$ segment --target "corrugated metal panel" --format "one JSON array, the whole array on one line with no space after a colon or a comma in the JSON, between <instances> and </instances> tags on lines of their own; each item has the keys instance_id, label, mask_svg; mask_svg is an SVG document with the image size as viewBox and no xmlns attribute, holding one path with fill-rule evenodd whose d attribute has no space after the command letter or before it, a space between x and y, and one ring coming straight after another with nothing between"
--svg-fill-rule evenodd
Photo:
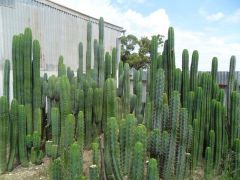
<instances>
[{"instance_id":1,"label":"corrugated metal panel","mask_svg":"<svg viewBox=\"0 0 240 180\"><path fill-rule=\"evenodd\" d=\"M25 27L31 27L34 38L39 40L41 45L41 68L47 70L57 69L58 56L63 55L65 59L65 63L76 71L78 64L78 45L80 41L83 42L84 54L84 62L86 55L87 31L87 20L92 20L92 63L93 61L93 43L94 39L98 39L98 21L95 19L85 15L78 14L75 12L72 13L63 11L63 8L58 8L56 4L53 6L49 6L49 1L43 0L17 0L14 8L8 8L0 5L0 51L0 64L5 58L11 59L12 36L21 32L23 32ZM121 28L107 23L105 25L105 35L104 39L106 51L111 51L113 47L116 47L116 40L121 34ZM83 66L85 67L85 62Z\"/></svg>"},{"instance_id":2,"label":"corrugated metal panel","mask_svg":"<svg viewBox=\"0 0 240 180\"><path fill-rule=\"evenodd\" d=\"M229 72L223 71L219 71L217 75L217 82L222 85L227 85L228 83L228 76ZM238 70L235 74L235 79L240 80L240 73Z\"/></svg>"},{"instance_id":3,"label":"corrugated metal panel","mask_svg":"<svg viewBox=\"0 0 240 180\"><path fill-rule=\"evenodd\" d=\"M15 6L15 0L0 0L0 6L13 7Z\"/></svg>"}]
</instances>

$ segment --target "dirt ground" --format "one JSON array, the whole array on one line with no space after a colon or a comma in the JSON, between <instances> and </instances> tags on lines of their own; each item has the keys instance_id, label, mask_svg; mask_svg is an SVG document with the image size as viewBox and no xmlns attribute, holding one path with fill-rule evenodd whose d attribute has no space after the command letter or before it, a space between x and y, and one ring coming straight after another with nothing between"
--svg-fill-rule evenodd
<instances>
[{"instance_id":1,"label":"dirt ground","mask_svg":"<svg viewBox=\"0 0 240 180\"><path fill-rule=\"evenodd\" d=\"M36 165L30 164L29 167L25 168L20 166L18 166L11 172L0 175L0 180L48 180L50 172L49 173L50 165L50 160L47 156L43 159L43 163L40 165ZM84 174L87 178L89 176L89 172L88 169L91 164L91 151L84 151L83 160L84 166L83 168Z\"/></svg>"}]
</instances>

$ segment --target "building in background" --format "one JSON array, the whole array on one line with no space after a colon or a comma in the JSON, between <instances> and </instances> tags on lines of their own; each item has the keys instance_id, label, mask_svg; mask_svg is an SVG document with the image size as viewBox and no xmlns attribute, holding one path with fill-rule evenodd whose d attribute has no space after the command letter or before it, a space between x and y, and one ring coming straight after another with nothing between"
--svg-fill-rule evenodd
<instances>
[{"instance_id":1,"label":"building in background","mask_svg":"<svg viewBox=\"0 0 240 180\"><path fill-rule=\"evenodd\" d=\"M53 71L57 70L58 57L63 54L66 65L71 67L75 71L78 66L78 46L79 42L83 42L84 55L84 63L86 56L87 32L87 25L88 21L92 22L92 49L94 39L98 39L98 19L92 17L47 0L0 0L0 68L6 58L11 60L12 52L12 38L14 34L18 34L24 32L25 27L31 27L34 39L38 39L41 46L41 70L46 71ZM105 34L104 39L105 51L110 51L117 46L118 52L118 61L120 58L120 42L118 39L124 31L123 28L109 23L105 22ZM92 56L92 63L93 61L93 54ZM85 62L83 65L85 69Z\"/></svg>"}]
</instances>

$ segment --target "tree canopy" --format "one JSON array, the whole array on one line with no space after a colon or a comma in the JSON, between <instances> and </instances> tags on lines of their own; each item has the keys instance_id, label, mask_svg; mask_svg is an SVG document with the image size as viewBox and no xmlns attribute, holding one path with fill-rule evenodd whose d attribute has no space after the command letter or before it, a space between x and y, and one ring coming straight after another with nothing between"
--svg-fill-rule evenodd
<instances>
[{"instance_id":1,"label":"tree canopy","mask_svg":"<svg viewBox=\"0 0 240 180\"><path fill-rule=\"evenodd\" d=\"M150 52L151 40L147 37L142 37L139 39L134 35L130 34L129 35L121 37L121 60L125 63L127 63L131 66L129 67L133 67L137 69L142 68L146 68L150 62ZM158 34L157 37L159 46L163 44L163 40L164 36Z\"/></svg>"}]
</instances>

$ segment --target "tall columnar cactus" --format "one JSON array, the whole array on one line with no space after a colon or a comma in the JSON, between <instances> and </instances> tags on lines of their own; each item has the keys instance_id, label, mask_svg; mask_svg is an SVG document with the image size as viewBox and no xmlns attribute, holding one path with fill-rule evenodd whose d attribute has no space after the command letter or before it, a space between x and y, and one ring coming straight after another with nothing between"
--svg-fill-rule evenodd
<instances>
[{"instance_id":1,"label":"tall columnar cactus","mask_svg":"<svg viewBox=\"0 0 240 180\"><path fill-rule=\"evenodd\" d=\"M12 41L12 62L13 78L13 98L17 99L17 94L18 90L17 83L17 68L18 70L17 63L17 56L18 58L17 52L17 48L19 51L19 37L18 35L14 35Z\"/></svg>"},{"instance_id":2,"label":"tall columnar cactus","mask_svg":"<svg viewBox=\"0 0 240 180\"><path fill-rule=\"evenodd\" d=\"M71 113L71 107L70 90L70 86L68 78L66 76L62 76L60 80L60 108L61 124L61 132L64 132L65 122L67 115ZM63 137L61 134L61 141Z\"/></svg>"},{"instance_id":3,"label":"tall columnar cactus","mask_svg":"<svg viewBox=\"0 0 240 180\"><path fill-rule=\"evenodd\" d=\"M153 131L152 129L148 142L148 147L150 154L151 157L158 157L162 155L161 152L162 154L163 147L161 147L162 143L162 139L161 134L162 136L160 129L154 129ZM162 161L161 163L163 163Z\"/></svg>"},{"instance_id":4,"label":"tall columnar cactus","mask_svg":"<svg viewBox=\"0 0 240 180\"><path fill-rule=\"evenodd\" d=\"M136 142L141 142L143 146L144 150L145 153L147 149L147 138L148 140L147 130L145 126L141 124L140 124L135 128L134 135L133 144L138 143Z\"/></svg>"},{"instance_id":5,"label":"tall columnar cactus","mask_svg":"<svg viewBox=\"0 0 240 180\"><path fill-rule=\"evenodd\" d=\"M181 92L181 98L182 106L186 108L187 107L187 103L189 88L189 54L187 49L184 49L182 55L182 75Z\"/></svg>"},{"instance_id":6,"label":"tall columnar cactus","mask_svg":"<svg viewBox=\"0 0 240 180\"><path fill-rule=\"evenodd\" d=\"M78 48L78 58L79 56L78 63L78 82L80 82L80 78L83 73L83 46L82 42L80 42Z\"/></svg>"},{"instance_id":7,"label":"tall columnar cactus","mask_svg":"<svg viewBox=\"0 0 240 180\"><path fill-rule=\"evenodd\" d=\"M26 138L25 140L26 134L26 123L27 125L26 118L26 111L24 105L19 105L18 108L18 114L19 118L18 125L18 144L19 158L21 165L25 167L28 166L27 150L26 147Z\"/></svg>"},{"instance_id":8,"label":"tall columnar cactus","mask_svg":"<svg viewBox=\"0 0 240 180\"><path fill-rule=\"evenodd\" d=\"M86 131L85 138L85 144L87 148L91 143L92 141L93 130L92 117L93 101L93 92L92 88L89 88L87 92L86 98L85 111L85 133Z\"/></svg>"},{"instance_id":9,"label":"tall columnar cactus","mask_svg":"<svg viewBox=\"0 0 240 180\"><path fill-rule=\"evenodd\" d=\"M66 65L65 67L63 56L61 56L59 57L58 66L58 77L60 77L66 75Z\"/></svg>"},{"instance_id":10,"label":"tall columnar cactus","mask_svg":"<svg viewBox=\"0 0 240 180\"><path fill-rule=\"evenodd\" d=\"M39 135L41 138L42 132L42 113L40 108L36 108L35 110L34 108L34 115L35 119L33 128L33 132L34 132L36 131Z\"/></svg>"},{"instance_id":11,"label":"tall columnar cactus","mask_svg":"<svg viewBox=\"0 0 240 180\"><path fill-rule=\"evenodd\" d=\"M138 123L142 123L143 119L142 110L142 83L140 80L137 85L136 92L136 105L135 112L138 122Z\"/></svg>"},{"instance_id":12,"label":"tall columnar cactus","mask_svg":"<svg viewBox=\"0 0 240 180\"><path fill-rule=\"evenodd\" d=\"M110 55L109 52L106 52L105 57L105 80L109 78L111 78L112 74L111 76L112 71L111 73L112 69L112 60Z\"/></svg>"},{"instance_id":13,"label":"tall columnar cactus","mask_svg":"<svg viewBox=\"0 0 240 180\"><path fill-rule=\"evenodd\" d=\"M154 126L150 127L153 129L158 128L161 130L162 130L162 113L163 99L164 87L165 85L164 80L165 82L164 71L162 69L158 69L158 71L156 73L154 78L155 82L154 85L155 83L153 98L152 115L152 125Z\"/></svg>"},{"instance_id":14,"label":"tall columnar cactus","mask_svg":"<svg viewBox=\"0 0 240 180\"><path fill-rule=\"evenodd\" d=\"M205 163L204 175L206 180L208 180L212 179L213 163L213 149L211 147L207 147L205 153L205 160L206 158Z\"/></svg>"},{"instance_id":15,"label":"tall columnar cactus","mask_svg":"<svg viewBox=\"0 0 240 180\"><path fill-rule=\"evenodd\" d=\"M51 170L51 179L54 180L61 180L62 178L62 169L61 171L62 167L62 162L60 158L53 160Z\"/></svg>"},{"instance_id":16,"label":"tall columnar cactus","mask_svg":"<svg viewBox=\"0 0 240 180\"><path fill-rule=\"evenodd\" d=\"M97 40L95 38L94 40L94 70L97 76L98 74L98 64L99 56L98 58L99 52L99 44ZM96 78L95 80L97 80Z\"/></svg>"},{"instance_id":17,"label":"tall columnar cactus","mask_svg":"<svg viewBox=\"0 0 240 180\"><path fill-rule=\"evenodd\" d=\"M18 103L16 99L13 99L11 104L10 115L10 133L10 151L8 165L8 171L12 171L13 167L13 165L16 155L17 151L17 147L18 129Z\"/></svg>"},{"instance_id":18,"label":"tall columnar cactus","mask_svg":"<svg viewBox=\"0 0 240 180\"><path fill-rule=\"evenodd\" d=\"M134 138L134 127L136 123L136 120L133 114L128 114L126 117L126 119L121 120L120 125L119 135L120 143L121 167L122 165L123 174L128 174L129 172L131 162L132 146Z\"/></svg>"},{"instance_id":19,"label":"tall columnar cactus","mask_svg":"<svg viewBox=\"0 0 240 180\"><path fill-rule=\"evenodd\" d=\"M223 121L222 114L223 116L222 110L223 110L222 106L220 102L217 102L216 104L215 111L216 115L215 113L215 121L216 125L215 123L216 131L216 145L215 154L216 152L215 157L215 167L219 167L222 156L222 151L223 143L222 145L223 135Z\"/></svg>"},{"instance_id":20,"label":"tall columnar cactus","mask_svg":"<svg viewBox=\"0 0 240 180\"><path fill-rule=\"evenodd\" d=\"M194 106L195 93L193 91L189 91L191 92L188 92L187 101L187 107L189 114L188 120L188 124L193 124L193 120L194 118L193 114Z\"/></svg>"},{"instance_id":21,"label":"tall columnar cactus","mask_svg":"<svg viewBox=\"0 0 240 180\"><path fill-rule=\"evenodd\" d=\"M58 107L54 107L51 109L51 113L52 127L52 138L53 144L59 145L60 129L61 128L60 123L60 114L59 109Z\"/></svg>"},{"instance_id":22,"label":"tall columnar cactus","mask_svg":"<svg viewBox=\"0 0 240 180\"><path fill-rule=\"evenodd\" d=\"M85 102L84 91L82 89L78 89L78 103L79 111L83 111L84 113L84 106Z\"/></svg>"},{"instance_id":23,"label":"tall columnar cactus","mask_svg":"<svg viewBox=\"0 0 240 180\"><path fill-rule=\"evenodd\" d=\"M103 89L101 88L96 88L94 89L93 98L93 114L94 122L98 129L98 133L101 129L102 115L103 113L102 114L103 107L102 109L103 103Z\"/></svg>"},{"instance_id":24,"label":"tall columnar cactus","mask_svg":"<svg viewBox=\"0 0 240 180\"><path fill-rule=\"evenodd\" d=\"M146 129L151 129L153 125L152 124L152 114L151 116L152 111L152 107L151 104L152 106L151 102L146 102L144 114L144 125L148 128Z\"/></svg>"},{"instance_id":25,"label":"tall columnar cactus","mask_svg":"<svg viewBox=\"0 0 240 180\"><path fill-rule=\"evenodd\" d=\"M33 43L33 64L32 68L33 72L33 81L32 79L33 87L33 109L38 108L40 108L41 104L41 90L40 85L41 87L40 76L40 45L38 40L34 40ZM34 120L35 122L35 118L34 116Z\"/></svg>"},{"instance_id":26,"label":"tall columnar cactus","mask_svg":"<svg viewBox=\"0 0 240 180\"><path fill-rule=\"evenodd\" d=\"M157 180L159 179L159 175L158 166L156 159L151 158L148 163L147 174L147 176L146 180Z\"/></svg>"},{"instance_id":27,"label":"tall columnar cactus","mask_svg":"<svg viewBox=\"0 0 240 180\"><path fill-rule=\"evenodd\" d=\"M108 118L107 124L106 139L108 144L107 147L109 151L110 155L110 161L112 166L114 178L120 180L122 179L121 169L120 162L120 148L118 142L118 126L117 121L115 117L112 117Z\"/></svg>"},{"instance_id":28,"label":"tall columnar cactus","mask_svg":"<svg viewBox=\"0 0 240 180\"><path fill-rule=\"evenodd\" d=\"M99 180L100 179L99 176L98 170L96 165L94 164L90 166L89 169L89 180Z\"/></svg>"},{"instance_id":29,"label":"tall columnar cactus","mask_svg":"<svg viewBox=\"0 0 240 180\"><path fill-rule=\"evenodd\" d=\"M86 74L88 74L90 72L91 68L91 60L92 44L92 26L91 22L88 22L87 25L87 44L86 59Z\"/></svg>"},{"instance_id":30,"label":"tall columnar cactus","mask_svg":"<svg viewBox=\"0 0 240 180\"><path fill-rule=\"evenodd\" d=\"M212 89L211 87L212 91L212 98L216 98L216 93L217 95L216 91L213 90L215 89L214 86L217 81L218 64L218 60L217 57L214 57L212 60L211 74L212 78Z\"/></svg>"},{"instance_id":31,"label":"tall columnar cactus","mask_svg":"<svg viewBox=\"0 0 240 180\"><path fill-rule=\"evenodd\" d=\"M115 79L116 79L117 67L117 53L116 48L113 48L112 51L112 78Z\"/></svg>"},{"instance_id":32,"label":"tall columnar cactus","mask_svg":"<svg viewBox=\"0 0 240 180\"><path fill-rule=\"evenodd\" d=\"M9 123L9 108L8 101L6 96L2 96L1 98L0 96L0 134L1 132L0 137L0 174L5 172L7 169L7 153L8 137L8 133L9 127L8 129Z\"/></svg>"},{"instance_id":33,"label":"tall columnar cactus","mask_svg":"<svg viewBox=\"0 0 240 180\"><path fill-rule=\"evenodd\" d=\"M100 160L99 158L100 154L99 147L99 142L97 141L93 143L92 144L92 163L96 165L97 165L97 168L100 164Z\"/></svg>"},{"instance_id":34,"label":"tall columnar cactus","mask_svg":"<svg viewBox=\"0 0 240 180\"><path fill-rule=\"evenodd\" d=\"M70 146L69 155L69 171L70 179L80 179L81 175L82 177L83 165L83 157L81 151L82 153L82 151L78 143L76 142L75 142Z\"/></svg>"},{"instance_id":35,"label":"tall columnar cactus","mask_svg":"<svg viewBox=\"0 0 240 180\"><path fill-rule=\"evenodd\" d=\"M80 146L80 147L84 147L85 131L84 116L84 115L83 111L79 111L77 120L76 137L77 141Z\"/></svg>"},{"instance_id":36,"label":"tall columnar cactus","mask_svg":"<svg viewBox=\"0 0 240 180\"><path fill-rule=\"evenodd\" d=\"M231 113L230 115L231 111L231 98L234 84L235 76L236 59L236 57L234 56L232 56L230 60L230 65L229 69L228 82L227 97L227 116L229 120L231 115ZM232 146L232 143L231 144Z\"/></svg>"},{"instance_id":37,"label":"tall columnar cactus","mask_svg":"<svg viewBox=\"0 0 240 180\"><path fill-rule=\"evenodd\" d=\"M165 179L169 179L173 176L175 160L176 152L176 144L177 132L179 128L179 122L180 104L180 97L179 92L175 91L173 91L170 100L170 115L169 119L170 123L169 127L170 127L171 136L169 142L169 150L166 161L166 165L164 167L164 171L163 176Z\"/></svg>"},{"instance_id":38,"label":"tall columnar cactus","mask_svg":"<svg viewBox=\"0 0 240 180\"><path fill-rule=\"evenodd\" d=\"M191 66L190 73L190 90L193 91L197 88L198 78L197 80L198 68L198 60L199 58L198 51L194 50L192 56Z\"/></svg>"},{"instance_id":39,"label":"tall columnar cactus","mask_svg":"<svg viewBox=\"0 0 240 180\"><path fill-rule=\"evenodd\" d=\"M177 68L174 70L174 90L181 92L181 73L182 75L181 69Z\"/></svg>"},{"instance_id":40,"label":"tall columnar cactus","mask_svg":"<svg viewBox=\"0 0 240 180\"><path fill-rule=\"evenodd\" d=\"M150 69L151 74L150 85L150 98L152 101L154 97L153 96L155 88L155 78L157 70L157 56L158 44L158 40L156 36L153 36L151 42L150 54L151 60L151 71Z\"/></svg>"},{"instance_id":41,"label":"tall columnar cactus","mask_svg":"<svg viewBox=\"0 0 240 180\"><path fill-rule=\"evenodd\" d=\"M28 104L32 103L32 32L30 28L26 28L24 32L24 98L25 104Z\"/></svg>"},{"instance_id":42,"label":"tall columnar cactus","mask_svg":"<svg viewBox=\"0 0 240 180\"><path fill-rule=\"evenodd\" d=\"M168 72L168 96L171 97L172 92L174 88L174 79L175 63L175 58L174 41L174 31L173 27L169 27L168 32L167 50L167 56Z\"/></svg>"},{"instance_id":43,"label":"tall columnar cactus","mask_svg":"<svg viewBox=\"0 0 240 180\"><path fill-rule=\"evenodd\" d=\"M200 121L198 119L194 119L193 122L193 142L192 157L192 163L193 169L195 169L197 165L198 161L198 157L199 141L200 125Z\"/></svg>"},{"instance_id":44,"label":"tall columnar cactus","mask_svg":"<svg viewBox=\"0 0 240 180\"><path fill-rule=\"evenodd\" d=\"M144 177L144 151L145 153L143 145L141 142L137 142L134 147L132 159L132 164L130 173L129 178L129 179L134 180L142 180Z\"/></svg>"},{"instance_id":45,"label":"tall columnar cactus","mask_svg":"<svg viewBox=\"0 0 240 180\"><path fill-rule=\"evenodd\" d=\"M174 90L170 100L170 110L169 114L170 113L169 117L170 129L172 136L175 138L177 134L177 130L179 125L179 121L180 105L180 96L179 92L175 91Z\"/></svg>"},{"instance_id":46,"label":"tall columnar cactus","mask_svg":"<svg viewBox=\"0 0 240 180\"><path fill-rule=\"evenodd\" d=\"M3 95L7 97L8 103L9 105L10 101L9 103L10 99L10 62L9 60L5 60L4 67L4 78L3 91Z\"/></svg>"},{"instance_id":47,"label":"tall columnar cactus","mask_svg":"<svg viewBox=\"0 0 240 180\"><path fill-rule=\"evenodd\" d=\"M124 69L123 84L123 95L122 93L123 101L124 113L125 115L129 113L130 111L130 86L129 71L129 66L126 62L124 65Z\"/></svg>"},{"instance_id":48,"label":"tall columnar cactus","mask_svg":"<svg viewBox=\"0 0 240 180\"><path fill-rule=\"evenodd\" d=\"M105 132L107 123L107 119L110 117L116 117L116 90L115 83L113 79L110 78L105 81L104 90L103 110L103 117L102 124L103 132Z\"/></svg>"},{"instance_id":49,"label":"tall columnar cactus","mask_svg":"<svg viewBox=\"0 0 240 180\"><path fill-rule=\"evenodd\" d=\"M239 137L238 136L238 120L240 113L239 115L239 110L238 110L240 98L240 94L235 91L232 91L231 95L230 112L230 121L231 137L230 135L231 142L231 146L232 148L235 138Z\"/></svg>"},{"instance_id":50,"label":"tall columnar cactus","mask_svg":"<svg viewBox=\"0 0 240 180\"><path fill-rule=\"evenodd\" d=\"M105 81L104 74L105 76L104 71L104 64L105 66L104 61L104 53L105 55L104 50L104 45L101 43L99 43L99 54L98 58L99 56L98 65L98 85L99 87L103 87L104 85L104 79Z\"/></svg>"},{"instance_id":51,"label":"tall columnar cactus","mask_svg":"<svg viewBox=\"0 0 240 180\"><path fill-rule=\"evenodd\" d=\"M65 132L61 133L61 135L63 138L63 144L65 148L65 149L69 147L74 141L75 124L75 117L71 114L70 114L66 116L65 123L64 131Z\"/></svg>"},{"instance_id":52,"label":"tall columnar cactus","mask_svg":"<svg viewBox=\"0 0 240 180\"><path fill-rule=\"evenodd\" d=\"M136 94L137 85L139 81L140 72L138 70L134 69L133 70L133 94Z\"/></svg>"},{"instance_id":53,"label":"tall columnar cactus","mask_svg":"<svg viewBox=\"0 0 240 180\"><path fill-rule=\"evenodd\" d=\"M234 175L233 173L234 180L235 179L239 178L240 172L240 139L238 138L236 138L234 142L234 153L235 157L234 158L234 162L233 169L234 167L233 171Z\"/></svg>"},{"instance_id":54,"label":"tall columnar cactus","mask_svg":"<svg viewBox=\"0 0 240 180\"><path fill-rule=\"evenodd\" d=\"M123 91L123 82L124 74L123 67L124 69L123 63L121 60L118 65L118 86L117 95L120 97L122 97Z\"/></svg>"},{"instance_id":55,"label":"tall columnar cactus","mask_svg":"<svg viewBox=\"0 0 240 180\"><path fill-rule=\"evenodd\" d=\"M99 43L103 45L104 41L104 19L101 17L100 16L99 23Z\"/></svg>"},{"instance_id":56,"label":"tall columnar cactus","mask_svg":"<svg viewBox=\"0 0 240 180\"><path fill-rule=\"evenodd\" d=\"M211 157L208 157L207 161L211 162L211 169L213 169L214 165L214 158L215 152L214 152L216 148L215 141L215 131L214 130L210 130L209 135L209 148L210 146L212 153L211 151L212 155L211 158L213 159L208 159Z\"/></svg>"},{"instance_id":57,"label":"tall columnar cactus","mask_svg":"<svg viewBox=\"0 0 240 180\"><path fill-rule=\"evenodd\" d=\"M25 66L24 59L24 36L25 35L21 34L19 36L19 44L18 42L16 51L17 61L17 85L18 89L17 93L18 93L17 99L19 103L24 104L24 100L25 96L24 91L24 70L25 72L24 67Z\"/></svg>"}]
</instances>

